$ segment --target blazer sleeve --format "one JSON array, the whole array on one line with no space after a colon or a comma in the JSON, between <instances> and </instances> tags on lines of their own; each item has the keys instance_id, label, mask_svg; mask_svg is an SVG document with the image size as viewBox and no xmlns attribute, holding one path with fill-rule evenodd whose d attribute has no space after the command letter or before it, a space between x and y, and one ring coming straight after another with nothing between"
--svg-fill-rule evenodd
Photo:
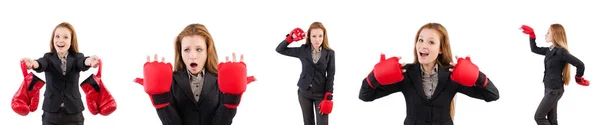
<instances>
[{"instance_id":1,"label":"blazer sleeve","mask_svg":"<svg viewBox=\"0 0 600 125\"><path fill-rule=\"evenodd\" d=\"M538 47L535 41L537 39L535 38L530 38L530 48L532 52L540 55L545 55L549 50L549 48L547 47Z\"/></svg>"},{"instance_id":2,"label":"blazer sleeve","mask_svg":"<svg viewBox=\"0 0 600 125\"><path fill-rule=\"evenodd\" d=\"M85 60L90 57L85 57L84 54L80 53L79 53L77 54L76 55L76 63L77 69L79 69L81 71L87 71L90 67L91 66L86 66L85 64Z\"/></svg>"},{"instance_id":3,"label":"blazer sleeve","mask_svg":"<svg viewBox=\"0 0 600 125\"><path fill-rule=\"evenodd\" d=\"M39 65L40 66L36 69L32 69L38 73L40 73L46 71L46 70L50 64L50 59L48 59L52 56L51 55L50 53L46 53L45 55L44 53L44 56L34 61L37 61Z\"/></svg>"},{"instance_id":4,"label":"blazer sleeve","mask_svg":"<svg viewBox=\"0 0 600 125\"><path fill-rule=\"evenodd\" d=\"M220 103L218 107L214 116L213 121L214 125L231 125L234 118L237 112L237 108L229 108L225 106L222 100L224 96L224 95L219 89L220 95L219 94L220 101Z\"/></svg>"},{"instance_id":5,"label":"blazer sleeve","mask_svg":"<svg viewBox=\"0 0 600 125\"><path fill-rule=\"evenodd\" d=\"M300 53L300 47L288 47L289 43L285 40L284 40L277 46L276 51L281 54L284 55L292 57L297 57L295 58L299 57Z\"/></svg>"},{"instance_id":6,"label":"blazer sleeve","mask_svg":"<svg viewBox=\"0 0 600 125\"><path fill-rule=\"evenodd\" d=\"M498 90L490 79L486 77L484 80L478 80L476 83L476 85L472 87L468 87L460 85L458 92L459 90L459 92L471 97L484 100L487 102L495 101L499 99L499 92ZM483 86L484 82L486 82L487 80L487 85ZM480 75L484 75L484 74L480 72ZM451 82L454 82L456 84L460 84L453 81Z\"/></svg>"},{"instance_id":7,"label":"blazer sleeve","mask_svg":"<svg viewBox=\"0 0 600 125\"><path fill-rule=\"evenodd\" d=\"M174 96L173 89L175 84L175 80L173 80L173 83L171 89L171 93L170 91L168 95L165 95L170 97L169 101L169 105L165 107L158 109L156 109L158 115L163 125L182 125L183 123L182 124L181 114L178 112L176 107L177 103Z\"/></svg>"},{"instance_id":8,"label":"blazer sleeve","mask_svg":"<svg viewBox=\"0 0 600 125\"><path fill-rule=\"evenodd\" d=\"M333 93L334 78L335 74L335 53L332 49L329 53L330 54L329 57L330 58L328 63L326 75L326 82L325 91L328 92Z\"/></svg>"},{"instance_id":9,"label":"blazer sleeve","mask_svg":"<svg viewBox=\"0 0 600 125\"><path fill-rule=\"evenodd\" d=\"M583 62L581 61L577 58L571 54L566 50L563 48L559 48L557 53L559 53L561 58L570 64L576 67L577 68L575 77L576 76L578 77L582 77L584 74L585 67Z\"/></svg>"},{"instance_id":10,"label":"blazer sleeve","mask_svg":"<svg viewBox=\"0 0 600 125\"><path fill-rule=\"evenodd\" d=\"M367 80L368 78L363 79L359 95L359 99L365 102L369 102L394 93L402 91L405 85L409 83L410 83L410 79L407 73L403 73L405 79L397 83L391 85L381 86L376 88L372 88L368 83Z\"/></svg>"}]
</instances>

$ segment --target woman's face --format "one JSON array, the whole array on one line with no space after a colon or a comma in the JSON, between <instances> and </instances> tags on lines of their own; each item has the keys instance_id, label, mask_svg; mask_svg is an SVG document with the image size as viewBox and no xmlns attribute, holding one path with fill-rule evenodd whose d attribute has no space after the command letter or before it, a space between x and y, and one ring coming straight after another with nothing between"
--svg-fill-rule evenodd
<instances>
[{"instance_id":1,"label":"woman's face","mask_svg":"<svg viewBox=\"0 0 600 125\"><path fill-rule=\"evenodd\" d=\"M54 47L57 52L62 54L67 53L71 45L71 34L72 34L70 30L64 27L58 27L54 32L53 41Z\"/></svg>"},{"instance_id":2,"label":"woman's face","mask_svg":"<svg viewBox=\"0 0 600 125\"><path fill-rule=\"evenodd\" d=\"M313 48L317 48L321 46L323 42L324 35L324 31L323 30L319 28L314 28L316 29L311 29L309 38L310 36L311 43Z\"/></svg>"},{"instance_id":3,"label":"woman's face","mask_svg":"<svg viewBox=\"0 0 600 125\"><path fill-rule=\"evenodd\" d=\"M419 63L424 64L428 64L435 63L439 54L441 54L440 49L441 48L440 41L440 33L435 30L424 28L420 33L417 41L415 45L415 50L416 48Z\"/></svg>"},{"instance_id":4,"label":"woman's face","mask_svg":"<svg viewBox=\"0 0 600 125\"><path fill-rule=\"evenodd\" d=\"M181 57L188 70L189 71L193 74L197 74L201 72L204 69L207 58L207 48L206 39L203 37L198 35L195 35L191 36L186 36L182 38L181 45L182 49L181 50Z\"/></svg>"}]
</instances>

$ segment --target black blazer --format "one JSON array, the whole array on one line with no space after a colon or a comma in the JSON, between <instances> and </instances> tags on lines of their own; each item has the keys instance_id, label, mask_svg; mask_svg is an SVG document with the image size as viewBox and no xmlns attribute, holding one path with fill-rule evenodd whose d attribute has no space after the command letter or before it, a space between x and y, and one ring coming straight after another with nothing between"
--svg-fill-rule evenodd
<instances>
[{"instance_id":1,"label":"black blazer","mask_svg":"<svg viewBox=\"0 0 600 125\"><path fill-rule=\"evenodd\" d=\"M487 102L494 101L499 99L499 91L489 79L486 87L466 87L461 85L450 79L449 67L439 67L438 72L438 84L431 99L427 99L427 98L422 87L422 78L420 64L407 64L402 68L408 70L404 75L404 80L395 84L383 86L376 88L371 88L366 81L366 77L363 81L360 91L359 98L365 102L369 102L396 92L402 92L405 98L407 114L403 124L408 125L452 125L453 123L450 114L450 104L456 93L459 92L471 97L483 100ZM483 84L479 82L478 84Z\"/></svg>"},{"instance_id":2,"label":"black blazer","mask_svg":"<svg viewBox=\"0 0 600 125\"><path fill-rule=\"evenodd\" d=\"M584 73L585 68L584 63L577 58L572 55L566 50L564 48L556 47L551 50L547 47L538 47L535 42L535 38L530 38L530 47L532 52L541 55L545 55L544 64L545 69L544 76L543 80L545 88L558 89L564 87L564 82L562 78L562 72L565 64L569 63L577 68L576 74L575 76L581 77Z\"/></svg>"},{"instance_id":3,"label":"black blazer","mask_svg":"<svg viewBox=\"0 0 600 125\"><path fill-rule=\"evenodd\" d=\"M333 84L335 72L335 51L323 48L321 51L321 56L316 64L313 63L312 54L312 46L304 44L300 47L286 47L290 44L284 40L277 46L276 51L281 54L284 55L299 58L302 64L302 71L297 85L301 89L307 90L312 83L313 92L322 93L329 92L333 93Z\"/></svg>"},{"instance_id":4,"label":"black blazer","mask_svg":"<svg viewBox=\"0 0 600 125\"><path fill-rule=\"evenodd\" d=\"M223 94L219 89L217 82L217 75L207 72L204 77L204 82L199 101L196 102L190 84L189 78L187 72L187 68L182 71L174 72L173 75L173 83L170 90L171 97L169 105L160 109L156 109L159 117L164 125L230 125L236 113L237 109L232 109L225 107L221 100L223 98Z\"/></svg>"},{"instance_id":5,"label":"black blazer","mask_svg":"<svg viewBox=\"0 0 600 125\"><path fill-rule=\"evenodd\" d=\"M33 70L38 73L45 72L46 85L46 89L44 95L44 99L42 107L42 110L46 112L58 112L58 111L62 102L67 112L72 114L82 112L84 109L83 103L81 99L81 95L79 91L79 86L78 84L80 76L80 72L88 70L90 67L85 65L85 59L88 59L81 53L75 53L69 52L67 59L67 68L65 76L62 74L60 57L59 58L57 53L47 53L42 57L36 60L39 64L38 68Z\"/></svg>"}]
</instances>

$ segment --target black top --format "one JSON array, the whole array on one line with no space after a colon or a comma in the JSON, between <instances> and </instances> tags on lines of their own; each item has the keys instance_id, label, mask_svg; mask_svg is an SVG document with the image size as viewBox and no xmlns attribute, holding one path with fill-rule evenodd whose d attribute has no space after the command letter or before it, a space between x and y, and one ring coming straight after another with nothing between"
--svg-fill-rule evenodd
<instances>
[{"instance_id":1,"label":"black top","mask_svg":"<svg viewBox=\"0 0 600 125\"><path fill-rule=\"evenodd\" d=\"M284 40L277 46L276 51L281 54L287 56L299 58L302 64L302 72L299 80L297 84L300 89L307 89L312 85L313 92L322 93L329 92L333 93L333 84L335 72L335 53L333 50L325 49L321 49L321 56L317 63L313 63L312 54L312 47L305 44L300 47L286 47L290 44Z\"/></svg>"},{"instance_id":2,"label":"black top","mask_svg":"<svg viewBox=\"0 0 600 125\"><path fill-rule=\"evenodd\" d=\"M233 119L236 114L237 109L226 108L222 102L223 94L220 90L217 81L217 75L212 73L206 72L204 82L199 101L195 100L190 84L187 68L182 71L174 72L173 75L173 82L170 91L171 96L169 105L160 109L156 109L159 117L164 125L231 125Z\"/></svg>"},{"instance_id":3,"label":"black top","mask_svg":"<svg viewBox=\"0 0 600 125\"><path fill-rule=\"evenodd\" d=\"M38 73L45 72L46 85L44 95L44 99L43 103L42 110L46 112L58 112L60 107L61 103L64 103L64 107L68 113L72 114L82 112L84 108L79 89L79 83L80 72L88 70L90 67L85 65L85 59L88 59L81 53L69 53L67 56L66 72L64 76L61 68L61 61L57 53L45 53L44 56L36 60L39 64L38 68L33 70Z\"/></svg>"},{"instance_id":4,"label":"black top","mask_svg":"<svg viewBox=\"0 0 600 125\"><path fill-rule=\"evenodd\" d=\"M546 88L551 88L555 89L564 87L564 82L562 78L563 69L565 64L569 63L577 68L575 76L580 77L584 75L584 69L585 71L584 63L577 58L572 55L566 50L564 48L556 47L552 48L544 47L538 47L535 42L535 38L530 38L530 47L532 52L541 55L545 55L544 64L545 69L543 81Z\"/></svg>"},{"instance_id":5,"label":"black top","mask_svg":"<svg viewBox=\"0 0 600 125\"><path fill-rule=\"evenodd\" d=\"M483 87L467 87L453 81L450 78L451 73L448 67L439 67L438 72L438 84L431 99L427 99L422 86L422 72L420 68L420 64L408 64L402 67L408 71L404 73L404 80L394 84L390 85L381 86L377 88L372 88L368 85L366 77L363 81L360 91L359 98L366 102L374 101L375 100L397 92L402 92L406 102L406 108L407 114L403 124L408 125L429 125L434 124L449 125L453 124L450 114L450 104L456 93L459 92L471 97L491 102L499 99L499 92L491 80L487 79L488 81L487 86ZM483 81L479 81L475 84L481 85Z\"/></svg>"}]
</instances>

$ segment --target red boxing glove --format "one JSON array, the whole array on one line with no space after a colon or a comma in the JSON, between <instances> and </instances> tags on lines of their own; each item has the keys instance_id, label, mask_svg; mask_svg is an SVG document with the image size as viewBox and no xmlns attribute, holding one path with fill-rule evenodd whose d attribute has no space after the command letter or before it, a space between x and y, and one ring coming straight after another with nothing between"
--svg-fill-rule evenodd
<instances>
[{"instance_id":1,"label":"red boxing glove","mask_svg":"<svg viewBox=\"0 0 600 125\"><path fill-rule=\"evenodd\" d=\"M115 111L117 107L117 105L113 97L110 93L105 87L101 79L102 65L101 61L99 61L98 66L99 64L98 73L95 75L91 75L85 80L80 84L80 86L85 93L86 95L86 100L88 108L91 114L96 115L99 113L104 116L108 116L109 115Z\"/></svg>"},{"instance_id":2,"label":"red boxing glove","mask_svg":"<svg viewBox=\"0 0 600 125\"><path fill-rule=\"evenodd\" d=\"M452 73L450 77L454 81L464 86L470 87L475 86L476 83L482 83L482 85L478 85L478 86L485 87L487 84L487 78L484 74L480 72L477 66L471 62L470 57L466 57L466 59L464 58L458 58L458 61L454 68Z\"/></svg>"},{"instance_id":3,"label":"red boxing glove","mask_svg":"<svg viewBox=\"0 0 600 125\"><path fill-rule=\"evenodd\" d=\"M522 25L521 28L523 31L523 33L527 34L531 37L529 38L536 38L534 31L532 28L526 25Z\"/></svg>"},{"instance_id":4,"label":"red boxing glove","mask_svg":"<svg viewBox=\"0 0 600 125\"><path fill-rule=\"evenodd\" d=\"M585 86L589 86L590 85L589 81L585 79L582 77L577 77L576 75L575 79L577 84L578 83L580 85Z\"/></svg>"},{"instance_id":5,"label":"red boxing glove","mask_svg":"<svg viewBox=\"0 0 600 125\"><path fill-rule=\"evenodd\" d=\"M332 112L333 104L332 97L332 93L328 92L326 92L324 98L320 104L319 105L320 113L325 114L323 115L327 115L331 113Z\"/></svg>"},{"instance_id":6,"label":"red boxing glove","mask_svg":"<svg viewBox=\"0 0 600 125\"><path fill-rule=\"evenodd\" d=\"M300 28L297 28L293 29L290 33L286 35L286 39L285 40L289 43L290 43L294 42L299 41L305 38L306 36L305 32Z\"/></svg>"},{"instance_id":7,"label":"red boxing glove","mask_svg":"<svg viewBox=\"0 0 600 125\"><path fill-rule=\"evenodd\" d=\"M226 62L218 64L218 83L220 91L224 93L223 100L222 100L225 106L229 108L237 108L241 100L241 98L246 89L246 85L256 80L253 76L247 77L246 66L245 62Z\"/></svg>"},{"instance_id":8,"label":"red boxing glove","mask_svg":"<svg viewBox=\"0 0 600 125\"><path fill-rule=\"evenodd\" d=\"M33 112L37 110L39 104L40 90L45 84L45 82L31 72L27 73L27 68L25 62L21 62L21 67L24 78L24 80L21 85L20 87L13 97L11 102L11 106L13 110L16 113L22 116L26 116L29 112Z\"/></svg>"},{"instance_id":9,"label":"red boxing glove","mask_svg":"<svg viewBox=\"0 0 600 125\"><path fill-rule=\"evenodd\" d=\"M173 76L173 72L171 63L158 62L157 60L152 62L148 62L144 64L144 78L136 78L134 81L144 86L144 90L150 97L153 104L156 109L162 108L168 106L170 101L170 90L172 82Z\"/></svg>"},{"instance_id":10,"label":"red boxing glove","mask_svg":"<svg viewBox=\"0 0 600 125\"><path fill-rule=\"evenodd\" d=\"M367 77L367 82L372 88L376 88L382 85L389 85L394 84L403 80L404 78L402 70L402 64L399 63L399 58L397 57L393 57L389 58L386 60L384 54L381 54L380 62L376 64L373 70Z\"/></svg>"}]
</instances>

